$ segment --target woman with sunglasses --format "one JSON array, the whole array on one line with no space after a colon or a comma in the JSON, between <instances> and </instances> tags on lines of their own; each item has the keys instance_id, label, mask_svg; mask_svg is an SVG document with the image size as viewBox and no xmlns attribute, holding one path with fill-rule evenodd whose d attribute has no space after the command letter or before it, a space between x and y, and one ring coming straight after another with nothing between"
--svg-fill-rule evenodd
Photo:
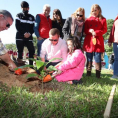
<instances>
[{"instance_id":1,"label":"woman with sunglasses","mask_svg":"<svg viewBox=\"0 0 118 118\"><path fill-rule=\"evenodd\" d=\"M102 15L102 11L99 5L97 4L93 4L91 8L90 17L86 19L85 24L84 31L86 35L85 38L83 47L84 51L86 51L87 62L86 66L87 72L87 76L91 76L92 63L93 57L93 55L95 60L96 76L98 78L100 78L101 70L101 53L105 52L104 51L104 40L102 35L106 33L107 31L107 25L106 20Z\"/></svg>"},{"instance_id":2,"label":"woman with sunglasses","mask_svg":"<svg viewBox=\"0 0 118 118\"><path fill-rule=\"evenodd\" d=\"M62 18L62 15L60 10L58 9L54 9L53 11L52 24L52 28L57 28L60 32L60 36L63 40L63 37L62 28L65 22L65 19Z\"/></svg>"},{"instance_id":3,"label":"woman with sunglasses","mask_svg":"<svg viewBox=\"0 0 118 118\"><path fill-rule=\"evenodd\" d=\"M81 45L76 36L75 36L71 38L69 38L67 39L68 53L67 58L62 64L55 68L59 69L58 70L57 73L55 72L54 74L58 74L55 77L58 82L68 82L70 84L75 84L82 83L81 79L84 69L85 61L85 57L83 53L83 48L82 50Z\"/></svg>"},{"instance_id":4,"label":"woman with sunglasses","mask_svg":"<svg viewBox=\"0 0 118 118\"><path fill-rule=\"evenodd\" d=\"M67 18L64 25L62 30L64 35L64 40L66 40L70 37L73 36L77 36L81 44L81 42L83 34L83 28L85 20L85 12L84 8L81 8L81 7L77 9L71 16L72 17Z\"/></svg>"}]
</instances>

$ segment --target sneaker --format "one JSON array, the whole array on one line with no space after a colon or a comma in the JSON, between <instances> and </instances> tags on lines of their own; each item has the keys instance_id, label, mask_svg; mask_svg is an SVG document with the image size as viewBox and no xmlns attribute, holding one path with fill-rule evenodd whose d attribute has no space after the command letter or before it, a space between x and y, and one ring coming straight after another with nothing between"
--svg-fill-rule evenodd
<instances>
[{"instance_id":1,"label":"sneaker","mask_svg":"<svg viewBox=\"0 0 118 118\"><path fill-rule=\"evenodd\" d=\"M118 79L118 76L116 75L114 75L110 78L113 79Z\"/></svg>"},{"instance_id":2,"label":"sneaker","mask_svg":"<svg viewBox=\"0 0 118 118\"><path fill-rule=\"evenodd\" d=\"M78 84L82 84L83 82L81 79L79 80L72 80L73 84L77 85Z\"/></svg>"},{"instance_id":3,"label":"sneaker","mask_svg":"<svg viewBox=\"0 0 118 118\"><path fill-rule=\"evenodd\" d=\"M73 85L82 84L84 82L80 79L81 80L74 80L66 82L69 84L75 84Z\"/></svg>"}]
</instances>

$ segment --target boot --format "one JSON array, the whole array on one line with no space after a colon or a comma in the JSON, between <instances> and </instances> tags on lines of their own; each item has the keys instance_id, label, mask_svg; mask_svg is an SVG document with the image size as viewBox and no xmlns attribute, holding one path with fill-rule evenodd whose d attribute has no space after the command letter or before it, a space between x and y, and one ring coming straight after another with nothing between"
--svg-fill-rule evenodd
<instances>
[{"instance_id":1,"label":"boot","mask_svg":"<svg viewBox=\"0 0 118 118\"><path fill-rule=\"evenodd\" d=\"M86 77L87 76L91 76L91 71L87 71Z\"/></svg>"},{"instance_id":2,"label":"boot","mask_svg":"<svg viewBox=\"0 0 118 118\"><path fill-rule=\"evenodd\" d=\"M86 69L87 69L87 73L86 76L91 76L91 74L92 62L87 62Z\"/></svg>"},{"instance_id":3,"label":"boot","mask_svg":"<svg viewBox=\"0 0 118 118\"><path fill-rule=\"evenodd\" d=\"M25 64L25 61L22 61L22 59L17 58L17 62L23 64Z\"/></svg>"},{"instance_id":4,"label":"boot","mask_svg":"<svg viewBox=\"0 0 118 118\"><path fill-rule=\"evenodd\" d=\"M100 78L100 76L101 72L97 70L96 71L96 77L99 78Z\"/></svg>"},{"instance_id":5,"label":"boot","mask_svg":"<svg viewBox=\"0 0 118 118\"><path fill-rule=\"evenodd\" d=\"M96 73L96 77L99 78L100 78L101 72L101 62L99 63L95 63Z\"/></svg>"}]
</instances>

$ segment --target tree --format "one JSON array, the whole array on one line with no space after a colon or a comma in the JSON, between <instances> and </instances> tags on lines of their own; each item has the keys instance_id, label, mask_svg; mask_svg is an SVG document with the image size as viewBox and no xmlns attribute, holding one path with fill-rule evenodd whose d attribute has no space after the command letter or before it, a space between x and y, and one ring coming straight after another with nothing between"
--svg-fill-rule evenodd
<instances>
[{"instance_id":1,"label":"tree","mask_svg":"<svg viewBox=\"0 0 118 118\"><path fill-rule=\"evenodd\" d=\"M108 57L113 53L113 44L110 48L107 43L105 46L105 52L107 53Z\"/></svg>"},{"instance_id":2,"label":"tree","mask_svg":"<svg viewBox=\"0 0 118 118\"><path fill-rule=\"evenodd\" d=\"M5 44L5 47L9 50L17 51L16 44L12 44L14 43L10 44Z\"/></svg>"},{"instance_id":3,"label":"tree","mask_svg":"<svg viewBox=\"0 0 118 118\"><path fill-rule=\"evenodd\" d=\"M107 31L103 36L105 41L106 40L110 37L109 36L113 25L114 20L112 19L108 19L107 22Z\"/></svg>"},{"instance_id":4,"label":"tree","mask_svg":"<svg viewBox=\"0 0 118 118\"><path fill-rule=\"evenodd\" d=\"M37 37L35 36L33 36L33 40L35 51L36 54L37 52Z\"/></svg>"}]
</instances>

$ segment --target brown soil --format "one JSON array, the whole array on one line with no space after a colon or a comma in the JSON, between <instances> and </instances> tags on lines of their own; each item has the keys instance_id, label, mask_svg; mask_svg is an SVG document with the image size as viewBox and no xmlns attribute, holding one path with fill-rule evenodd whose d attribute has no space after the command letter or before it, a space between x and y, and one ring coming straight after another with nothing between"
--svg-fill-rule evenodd
<instances>
[{"instance_id":1,"label":"brown soil","mask_svg":"<svg viewBox=\"0 0 118 118\"><path fill-rule=\"evenodd\" d=\"M24 87L28 88L30 92L42 92L42 82L41 82L35 78L26 79L27 74L17 75L14 74L14 72L10 72L7 66L4 64L0 62L0 86L2 82L2 84L6 84L9 88L14 87ZM51 82L45 83L43 85L43 92L47 92L51 90L61 90L61 88L58 82L55 82L53 79Z\"/></svg>"}]
</instances>

